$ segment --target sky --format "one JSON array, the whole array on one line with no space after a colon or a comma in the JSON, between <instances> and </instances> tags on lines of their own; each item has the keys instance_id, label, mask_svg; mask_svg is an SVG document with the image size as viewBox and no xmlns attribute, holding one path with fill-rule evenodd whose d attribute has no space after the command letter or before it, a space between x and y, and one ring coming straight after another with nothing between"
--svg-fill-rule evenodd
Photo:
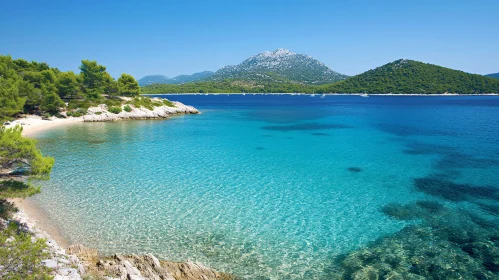
<instances>
[{"instance_id":1,"label":"sky","mask_svg":"<svg viewBox=\"0 0 499 280\"><path fill-rule=\"evenodd\" d=\"M473 73L484 74L499 72L499 0L419 0L353 0L335 1L331 0L283 1L279 0L183 1L47 1L0 0L2 15L0 19L0 54L47 63L64 71L71 70L77 72L82 59L95 60L106 67L111 76L117 77L122 73L129 73L138 78L151 74L162 74L170 77L208 70L214 71L226 65L234 65L257 53L283 48L314 57L336 71L349 75L355 75L401 58L412 59Z\"/></svg>"}]
</instances>

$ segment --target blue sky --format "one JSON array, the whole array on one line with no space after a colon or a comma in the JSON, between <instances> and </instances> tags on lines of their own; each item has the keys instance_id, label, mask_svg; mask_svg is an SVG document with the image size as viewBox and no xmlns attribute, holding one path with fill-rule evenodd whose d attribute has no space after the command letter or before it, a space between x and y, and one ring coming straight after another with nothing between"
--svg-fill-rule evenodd
<instances>
[{"instance_id":1,"label":"blue sky","mask_svg":"<svg viewBox=\"0 0 499 280\"><path fill-rule=\"evenodd\" d=\"M406 1L394 0L320 1L316 0L300 1L259 1L208 1L33 1L1 0L3 13L0 19L0 54L9 54L14 57L46 62L63 70L77 71L81 59L93 59L106 66L115 78L125 71L139 78L148 74L160 74L171 76L207 70L216 70L225 65L239 63L249 56L263 51L285 48L314 57L339 72L354 75L400 58L413 59L474 73L485 74L499 71L499 0L464 1L460 0Z\"/></svg>"}]
</instances>

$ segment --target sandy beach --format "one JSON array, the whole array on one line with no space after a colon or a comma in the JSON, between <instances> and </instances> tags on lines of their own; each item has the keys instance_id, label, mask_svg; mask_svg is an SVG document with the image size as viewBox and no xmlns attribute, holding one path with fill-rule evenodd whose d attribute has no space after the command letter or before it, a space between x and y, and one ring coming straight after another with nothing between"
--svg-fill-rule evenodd
<instances>
[{"instance_id":1,"label":"sandy beach","mask_svg":"<svg viewBox=\"0 0 499 280\"><path fill-rule=\"evenodd\" d=\"M36 134L58 126L70 124L78 122L83 122L83 117L75 118L71 117L67 118L54 118L50 120L43 120L40 116L32 115L28 115L24 117L11 122L10 121L8 125L4 125L8 128L13 127L20 124L23 128L23 136L32 136Z\"/></svg>"}]
</instances>

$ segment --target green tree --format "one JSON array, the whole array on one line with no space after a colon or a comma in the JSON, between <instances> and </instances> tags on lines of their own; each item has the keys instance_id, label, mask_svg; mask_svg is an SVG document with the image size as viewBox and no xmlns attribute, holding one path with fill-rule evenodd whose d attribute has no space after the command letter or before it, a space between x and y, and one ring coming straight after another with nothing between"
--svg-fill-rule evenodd
<instances>
[{"instance_id":1,"label":"green tree","mask_svg":"<svg viewBox=\"0 0 499 280\"><path fill-rule=\"evenodd\" d=\"M78 79L78 77L74 72L70 71L66 72L64 72L60 73L55 84L57 88L58 95L62 98L69 98L71 99L81 97L80 92L80 83Z\"/></svg>"},{"instance_id":2,"label":"green tree","mask_svg":"<svg viewBox=\"0 0 499 280\"><path fill-rule=\"evenodd\" d=\"M19 94L18 82L14 79L6 79L0 76L0 118L3 120L13 116L18 113L21 112L26 101L26 98L21 97Z\"/></svg>"},{"instance_id":3,"label":"green tree","mask_svg":"<svg viewBox=\"0 0 499 280\"><path fill-rule=\"evenodd\" d=\"M54 162L53 158L43 156L41 152L35 147L36 141L22 136L22 127L18 126L8 129L0 127L0 178L0 218L6 220L12 217L12 213L18 210L7 198L26 197L38 193L41 188L16 180L11 180L9 176L16 173L31 178L48 179ZM21 229L17 222L9 222L6 227L0 222L0 267L0 278L4 279L52 279L50 269L41 264L42 260L49 257L44 239L34 239L32 234Z\"/></svg>"},{"instance_id":4,"label":"green tree","mask_svg":"<svg viewBox=\"0 0 499 280\"><path fill-rule=\"evenodd\" d=\"M58 108L65 107L65 104L57 94L57 88L52 84L44 85L46 84L42 85L42 98L41 102L40 107L41 110L52 114L56 114L59 110L60 109Z\"/></svg>"},{"instance_id":5,"label":"green tree","mask_svg":"<svg viewBox=\"0 0 499 280\"><path fill-rule=\"evenodd\" d=\"M44 70L40 72L42 78L41 82L45 84L53 84L55 83L57 78L56 79L56 74L50 69L48 70Z\"/></svg>"},{"instance_id":6,"label":"green tree","mask_svg":"<svg viewBox=\"0 0 499 280\"><path fill-rule=\"evenodd\" d=\"M138 83L133 76L124 73L119 77L118 82L119 91L121 95L130 96L136 96L140 94L140 88Z\"/></svg>"},{"instance_id":7,"label":"green tree","mask_svg":"<svg viewBox=\"0 0 499 280\"><path fill-rule=\"evenodd\" d=\"M36 140L23 137L22 134L22 126L15 126L17 127L10 128L0 127L0 166L2 170L2 174L7 175L22 170L25 175L30 177L34 177L38 179L48 179L54 163L54 158L43 156L40 150L36 148Z\"/></svg>"},{"instance_id":8,"label":"green tree","mask_svg":"<svg viewBox=\"0 0 499 280\"><path fill-rule=\"evenodd\" d=\"M86 60L82 60L82 64L79 68L81 71L80 75L82 76L83 80L83 87L84 91L90 99L91 98L96 99L100 98L100 94L104 91L106 79L105 80L106 67L100 65L95 61Z\"/></svg>"},{"instance_id":9,"label":"green tree","mask_svg":"<svg viewBox=\"0 0 499 280\"><path fill-rule=\"evenodd\" d=\"M105 88L104 92L107 94L111 96L115 96L119 94L119 89L118 82L114 80L114 79L110 74L106 72L104 75L105 77Z\"/></svg>"}]
</instances>

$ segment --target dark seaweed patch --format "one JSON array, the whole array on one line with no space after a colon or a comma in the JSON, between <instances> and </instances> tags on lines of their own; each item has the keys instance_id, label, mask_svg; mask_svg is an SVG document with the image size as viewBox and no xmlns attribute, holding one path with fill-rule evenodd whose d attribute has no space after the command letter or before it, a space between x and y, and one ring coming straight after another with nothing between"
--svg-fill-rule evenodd
<instances>
[{"instance_id":1,"label":"dark seaweed patch","mask_svg":"<svg viewBox=\"0 0 499 280\"><path fill-rule=\"evenodd\" d=\"M357 167L349 167L347 170L350 172L357 173L361 172L362 170L361 168Z\"/></svg>"},{"instance_id":2,"label":"dark seaweed patch","mask_svg":"<svg viewBox=\"0 0 499 280\"><path fill-rule=\"evenodd\" d=\"M444 209L444 205L438 202L434 201L429 201L423 200L425 201L418 201L417 200L416 205L425 210L431 213L439 213L443 211Z\"/></svg>"},{"instance_id":3,"label":"dark seaweed patch","mask_svg":"<svg viewBox=\"0 0 499 280\"><path fill-rule=\"evenodd\" d=\"M382 212L398 220L420 219L418 223L407 226L397 233L377 240L368 244L364 247L344 255L333 257L324 271L324 279L493 279L497 279L499 270L499 224L497 219L486 219L473 212L447 207L433 201L419 201L409 204L389 204L382 208Z\"/></svg>"},{"instance_id":4,"label":"dark seaweed patch","mask_svg":"<svg viewBox=\"0 0 499 280\"><path fill-rule=\"evenodd\" d=\"M434 162L434 167L438 169L443 170L462 168L488 168L492 166L499 165L499 161L491 158L480 158L463 153L454 148L449 146L432 144L420 142L411 142L406 144L407 149L403 150L403 153L411 155L437 155L441 157Z\"/></svg>"},{"instance_id":5,"label":"dark seaweed patch","mask_svg":"<svg viewBox=\"0 0 499 280\"><path fill-rule=\"evenodd\" d=\"M433 129L426 127L409 126L405 125L400 125L384 123L380 123L375 126L382 131L403 137L408 136L420 135L429 136L455 136L457 132L445 131L446 130Z\"/></svg>"},{"instance_id":6,"label":"dark seaweed patch","mask_svg":"<svg viewBox=\"0 0 499 280\"><path fill-rule=\"evenodd\" d=\"M439 178L427 177L423 178L418 178L414 179L414 184L416 189L425 193L448 200L456 202L477 199L491 199L499 201L499 189L492 186L479 186L468 184L458 184L451 181Z\"/></svg>"},{"instance_id":7,"label":"dark seaweed patch","mask_svg":"<svg viewBox=\"0 0 499 280\"><path fill-rule=\"evenodd\" d=\"M416 205L401 205L397 203L392 203L384 206L381 210L384 214L394 219L401 220L406 220L419 219L420 217L420 212Z\"/></svg>"},{"instance_id":8,"label":"dark seaweed patch","mask_svg":"<svg viewBox=\"0 0 499 280\"><path fill-rule=\"evenodd\" d=\"M310 123L302 123L298 124L283 125L267 126L263 126L262 129L268 130L272 130L284 132L293 131L302 131L319 130L338 129L351 128L351 127L346 125L340 124L330 124Z\"/></svg>"},{"instance_id":9,"label":"dark seaweed patch","mask_svg":"<svg viewBox=\"0 0 499 280\"><path fill-rule=\"evenodd\" d=\"M255 147L256 150L261 150L259 151L266 149L263 147Z\"/></svg>"},{"instance_id":10,"label":"dark seaweed patch","mask_svg":"<svg viewBox=\"0 0 499 280\"><path fill-rule=\"evenodd\" d=\"M105 140L87 140L87 142L91 144L95 144L97 145L102 144L108 142Z\"/></svg>"},{"instance_id":11,"label":"dark seaweed patch","mask_svg":"<svg viewBox=\"0 0 499 280\"><path fill-rule=\"evenodd\" d=\"M318 133L311 133L311 135L318 136L330 136L330 134L326 133L316 132Z\"/></svg>"},{"instance_id":12,"label":"dark seaweed patch","mask_svg":"<svg viewBox=\"0 0 499 280\"><path fill-rule=\"evenodd\" d=\"M490 214L497 216L499 216L499 205L490 203L477 201L478 202L475 202L481 209L489 213Z\"/></svg>"},{"instance_id":13,"label":"dark seaweed patch","mask_svg":"<svg viewBox=\"0 0 499 280\"><path fill-rule=\"evenodd\" d=\"M294 110L279 109L273 108L263 109L251 111L245 114L245 119L260 121L263 121L269 123L282 123L280 124L289 123L293 123L299 121L305 121L303 120L313 121L330 115L330 112L327 114L318 110L311 111L307 111L306 114L301 113Z\"/></svg>"}]
</instances>

